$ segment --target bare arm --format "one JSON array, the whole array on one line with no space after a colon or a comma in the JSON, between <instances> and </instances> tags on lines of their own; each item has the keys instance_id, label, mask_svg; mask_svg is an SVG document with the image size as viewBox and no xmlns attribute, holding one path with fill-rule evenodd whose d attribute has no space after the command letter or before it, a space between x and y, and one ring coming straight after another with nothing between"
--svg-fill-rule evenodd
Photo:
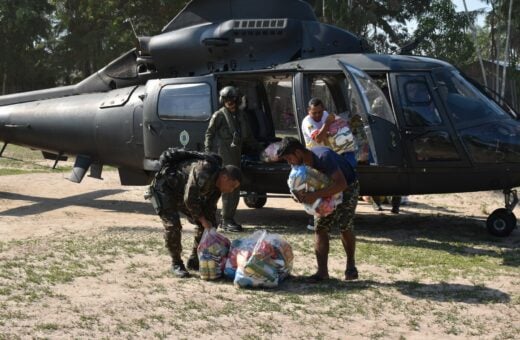
<instances>
[{"instance_id":1,"label":"bare arm","mask_svg":"<svg viewBox=\"0 0 520 340\"><path fill-rule=\"evenodd\" d=\"M321 144L325 144L326 138L327 140L330 125L335 121L335 115L331 113L327 117L323 125L319 131L315 138L316 142L320 143Z\"/></svg>"},{"instance_id":2,"label":"bare arm","mask_svg":"<svg viewBox=\"0 0 520 340\"><path fill-rule=\"evenodd\" d=\"M330 185L320 190L313 192L301 192L297 193L298 200L303 203L311 204L319 198L329 197L340 192L342 192L347 189L348 185L346 180L341 170L337 169L331 176L332 182Z\"/></svg>"},{"instance_id":3,"label":"bare arm","mask_svg":"<svg viewBox=\"0 0 520 340\"><path fill-rule=\"evenodd\" d=\"M212 228L212 224L202 215L201 215L198 220L205 229L208 229Z\"/></svg>"}]
</instances>

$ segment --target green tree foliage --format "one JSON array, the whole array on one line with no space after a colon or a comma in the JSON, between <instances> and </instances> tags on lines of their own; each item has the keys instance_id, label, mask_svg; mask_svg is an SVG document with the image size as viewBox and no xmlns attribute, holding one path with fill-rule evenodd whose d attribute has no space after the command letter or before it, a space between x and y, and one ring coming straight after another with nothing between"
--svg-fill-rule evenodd
<instances>
[{"instance_id":1,"label":"green tree foliage","mask_svg":"<svg viewBox=\"0 0 520 340\"><path fill-rule=\"evenodd\" d=\"M517 1L513 1L512 14L511 30L510 39L510 60L512 65L518 65L519 60L520 48L520 3ZM498 30L501 34L503 40L505 40L507 28L507 23L509 7L510 2L507 0L497 0L499 1L494 1L496 10L489 15L496 15L497 26ZM505 44L506 43L502 42L502 49ZM503 54L503 50L501 53Z\"/></svg>"},{"instance_id":2,"label":"green tree foliage","mask_svg":"<svg viewBox=\"0 0 520 340\"><path fill-rule=\"evenodd\" d=\"M461 66L474 61L475 59L475 49L472 40L468 22L464 12L456 12L453 3L449 0L433 0L428 11L419 18L415 36L424 36L424 40L419 44L417 50L422 54L445 60L456 65Z\"/></svg>"},{"instance_id":3,"label":"green tree foliage","mask_svg":"<svg viewBox=\"0 0 520 340\"><path fill-rule=\"evenodd\" d=\"M53 7L45 0L0 0L0 46L2 46L2 53L0 53L0 93L7 93L31 90L37 88L52 86L55 78L50 70L50 54L46 44L50 35L50 17Z\"/></svg>"},{"instance_id":4,"label":"green tree foliage","mask_svg":"<svg viewBox=\"0 0 520 340\"><path fill-rule=\"evenodd\" d=\"M103 1L87 0L0 0L0 42L4 48L0 58L0 91L9 93L76 83L105 66L109 62L135 46L136 39L128 22L133 23L138 35L156 35L179 11L188 0L107 0ZM420 36L424 36L424 40L413 53L427 55L450 61L459 66L474 60L474 48L464 13L456 13L450 0L308 0L321 21L345 28L371 42L377 52L389 53ZM479 31L479 41L487 44L482 46L485 56L493 59L495 39L499 44L503 55L508 0L482 0L483 4L493 4L493 10L488 15L488 27ZM511 36L511 56L514 63L518 63L518 52L520 48L520 4L514 4L513 9L513 22ZM413 35L408 30L407 23L412 20L417 21L417 30ZM491 38L485 39L486 32Z\"/></svg>"},{"instance_id":5,"label":"green tree foliage","mask_svg":"<svg viewBox=\"0 0 520 340\"><path fill-rule=\"evenodd\" d=\"M404 1L392 0L309 0L309 2L324 22L330 23L346 29L359 36L363 37L372 44L376 51L382 53L388 53L405 44L410 38L410 31L408 33L407 22L421 15L428 9L429 0L404 0Z\"/></svg>"},{"instance_id":6,"label":"green tree foliage","mask_svg":"<svg viewBox=\"0 0 520 340\"><path fill-rule=\"evenodd\" d=\"M55 46L55 57L60 69L61 82L65 84L76 82L95 72L120 55L135 46L135 38L130 23L134 24L138 35L150 35L160 33L161 28L167 24L170 19L174 17L184 4L184 1L168 0L135 0L131 1L113 0L106 0L102 2L95 0L51 0L56 7L56 24L57 40Z\"/></svg>"}]
</instances>

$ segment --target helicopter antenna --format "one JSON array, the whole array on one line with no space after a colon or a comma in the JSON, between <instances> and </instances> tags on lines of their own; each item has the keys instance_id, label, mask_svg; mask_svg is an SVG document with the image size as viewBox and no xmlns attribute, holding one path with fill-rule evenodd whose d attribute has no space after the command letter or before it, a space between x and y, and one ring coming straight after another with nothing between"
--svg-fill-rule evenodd
<instances>
[{"instance_id":1,"label":"helicopter antenna","mask_svg":"<svg viewBox=\"0 0 520 340\"><path fill-rule=\"evenodd\" d=\"M138 39L138 35L137 34L131 18L127 18L125 21L129 23L131 27L135 37L137 38L135 39Z\"/></svg>"}]
</instances>

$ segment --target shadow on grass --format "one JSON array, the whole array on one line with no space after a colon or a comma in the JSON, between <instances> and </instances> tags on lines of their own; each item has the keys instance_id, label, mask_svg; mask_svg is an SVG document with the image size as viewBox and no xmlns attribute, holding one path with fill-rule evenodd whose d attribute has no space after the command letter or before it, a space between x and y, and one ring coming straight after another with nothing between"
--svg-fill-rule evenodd
<instances>
[{"instance_id":1,"label":"shadow on grass","mask_svg":"<svg viewBox=\"0 0 520 340\"><path fill-rule=\"evenodd\" d=\"M145 233L146 234L160 234L162 235L164 231L164 227L150 226L112 226L108 228L107 228L105 232L107 234L118 234L122 233L137 234Z\"/></svg>"},{"instance_id":2,"label":"shadow on grass","mask_svg":"<svg viewBox=\"0 0 520 340\"><path fill-rule=\"evenodd\" d=\"M19 194L0 192L0 199L20 200L34 203L0 212L0 216L13 216L18 217L25 216L36 215L70 206L78 206L110 211L126 213L155 214L151 205L148 201L139 202L118 200L111 200L101 199L104 197L119 194L126 191L122 189L112 189L108 190L100 190L78 195L56 198L42 197Z\"/></svg>"},{"instance_id":3,"label":"shadow on grass","mask_svg":"<svg viewBox=\"0 0 520 340\"><path fill-rule=\"evenodd\" d=\"M385 244L406 247L414 247L446 251L452 254L467 256L488 256L503 259L503 264L510 266L520 266L520 234L517 228L509 237L501 238L490 235L485 228L485 223L482 219L459 216L443 215L431 217L422 215L376 216L366 216L357 217L356 224L356 233L361 242L376 244ZM370 239L377 238L377 240Z\"/></svg>"},{"instance_id":4,"label":"shadow on grass","mask_svg":"<svg viewBox=\"0 0 520 340\"><path fill-rule=\"evenodd\" d=\"M446 251L452 254L466 256L488 256L502 259L505 266L520 266L520 232L516 229L509 237L501 238L490 235L485 228L485 221L481 218L447 215L434 215L408 214L392 215L375 213L369 214L357 215L355 219L355 231L359 242L380 245L384 244L402 247L412 247ZM313 234L306 229L308 215L299 210L292 210L272 208L264 208L261 214L251 210L241 210L240 215L241 221L252 221L254 229L248 227L246 231L252 231L258 228L265 229L269 232L292 235L308 234L311 239ZM339 239L338 230L332 230L331 239Z\"/></svg>"},{"instance_id":5,"label":"shadow on grass","mask_svg":"<svg viewBox=\"0 0 520 340\"><path fill-rule=\"evenodd\" d=\"M283 282L278 288L271 291L276 294L299 295L307 295L311 294L320 295L326 295L335 294L339 292L345 292L354 293L369 289L377 289L386 288L395 289L402 294L415 299L422 299L431 301L448 302L459 302L471 304L494 303L507 303L511 301L510 295L499 290L485 287L460 284L444 283L446 282L428 284L409 281L398 281L390 283L383 283L370 280L344 281L332 278L316 284L310 284L305 282L304 278L300 277L293 277Z\"/></svg>"},{"instance_id":6,"label":"shadow on grass","mask_svg":"<svg viewBox=\"0 0 520 340\"><path fill-rule=\"evenodd\" d=\"M516 229L509 237L500 238L489 235L485 229L485 222L479 218L437 214L437 216L405 213L397 215L381 214L358 214L355 219L356 233L360 242L442 250L458 255L469 256L483 255L503 259L503 265L520 267L520 232ZM116 212L155 215L151 204L147 201L140 202L102 198L124 192L124 188L97 191L60 198L51 198L0 192L0 198L32 202L27 205L7 210L0 211L0 216L14 216L19 217L39 214L70 206L80 206ZM261 228L273 233L298 235L307 234L311 239L312 235L306 228L309 216L299 209L265 207L261 209L240 209L237 214L237 220L245 224L246 232L235 236L247 234ZM334 229L330 236L337 239L338 231Z\"/></svg>"}]
</instances>

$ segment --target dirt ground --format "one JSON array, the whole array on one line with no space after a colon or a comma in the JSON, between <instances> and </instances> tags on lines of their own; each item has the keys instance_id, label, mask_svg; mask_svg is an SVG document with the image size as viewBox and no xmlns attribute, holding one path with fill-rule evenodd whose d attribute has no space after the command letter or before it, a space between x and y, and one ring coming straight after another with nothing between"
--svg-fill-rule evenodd
<instances>
[{"instance_id":1,"label":"dirt ground","mask_svg":"<svg viewBox=\"0 0 520 340\"><path fill-rule=\"evenodd\" d=\"M161 237L162 226L148 201L143 200L144 187L121 187L116 172L103 173L104 181L86 177L80 185L64 180L65 174L32 174L0 177L0 240L4 243L32 239L51 239L65 235L95 235L112 227L120 230L146 228L156 231L157 238ZM113 263L109 270L114 274L106 273L96 278L82 277L53 288L62 298L50 298L34 305L34 310L25 312L40 317L47 324L75 324L72 311L80 307L85 315L95 315L95 327L91 334L86 326L62 329L57 333L44 333L50 329L41 328L34 334L34 321L20 321L4 324L0 330L6 333L5 337L96 338L102 337L149 338L178 338L169 330L169 324L163 322L161 327L152 326L141 331L128 331L124 328L112 329L116 314L122 318L137 318L138 314L148 312L145 301L156 301L167 296L174 301L191 299L200 290L217 290L224 301L239 304L256 296L260 299L268 299L269 292L249 293L245 295L232 295L234 288L228 285L222 288L207 283L190 280L188 284L181 283L166 274L141 276L133 286L128 274L121 270L124 264ZM503 205L503 198L499 192L443 195L409 196L410 203L403 207L400 216L391 216L388 205L383 212L374 212L369 204L361 202L358 208L358 222L366 228L368 223L380 227L392 218L394 223L415 223L418 215L424 223L433 222L438 216L471 217L478 229L485 235L485 219L489 213ZM467 337L468 332L449 334L439 329L435 322L416 331L409 329L400 331L400 317L394 314L394 308L390 308L375 317L371 314L365 319L355 316L347 333L356 338L446 338ZM347 334L340 324L326 328L319 326L320 332L313 333L317 320L306 314L308 320L302 325L289 317L272 322L284 322L283 330L258 330L259 325L253 326L256 336L244 331L230 334L228 330L241 318L231 315L219 319L222 333L207 334L203 337L227 338L231 337L252 338L264 337L257 334L267 334L266 338L308 337L345 338ZM264 209L249 209L240 203L237 219L243 223L248 231L253 231L252 225L262 224L272 226L290 221L304 228L307 218L297 203L285 198L270 198ZM517 303L489 308L467 303L468 313L473 317L486 315L498 319L504 316L518 328L520 308ZM491 279L486 284L509 295L513 300L518 299L520 275L517 270L515 276L507 275ZM149 268L168 268L167 254L162 250L161 256L136 256L132 261L138 260L137 270L145 271ZM379 268L361 265L359 271L385 277L379 284L392 281L392 276ZM504 245L519 244L520 233L516 228ZM176 298L171 293L150 289L156 285L167 287L176 286ZM296 260L295 268L313 268L312 257L307 257L305 265L301 260ZM476 338L508 337L498 331L481 334ZM385 330L381 333L367 331L379 327L379 320L386 320ZM202 328L207 320L189 319L192 326ZM260 313L264 319L280 318L279 314ZM332 272L341 272L341 264L331 263ZM472 284L461 277L455 284ZM412 297L405 297L404 303L415 304ZM186 232L191 233L194 227L185 223ZM182 329L179 337L191 338ZM204 303L195 297L191 304ZM426 314L429 306L421 306ZM159 308L156 313L167 314ZM86 317L81 322L91 320ZM49 325L52 331L58 331Z\"/></svg>"},{"instance_id":2,"label":"dirt ground","mask_svg":"<svg viewBox=\"0 0 520 340\"><path fill-rule=\"evenodd\" d=\"M67 231L87 231L93 228L103 228L116 225L135 227L150 225L161 229L160 219L155 215L149 202L143 199L145 186L121 186L116 172L105 172L102 180L86 177L80 185L66 180L67 174L63 173L51 174L35 174L8 176L0 176L0 239L5 241L10 240L44 236ZM402 207L401 216L420 214L426 216L447 215L473 217L480 221L479 226L484 228L486 215L503 206L503 196L498 192L479 192L459 194L410 196L410 205ZM249 220L256 220L260 217L267 222L279 221L283 216L283 210L296 211L301 210L300 205L288 198L269 198L264 209L249 209L240 201L237 220L243 220L246 225ZM374 212L369 204L361 202L357 210L357 215L375 215L388 216L390 208L387 204L383 213ZM301 222L306 224L306 216L301 213ZM519 231L515 229L513 236L518 235Z\"/></svg>"}]
</instances>

